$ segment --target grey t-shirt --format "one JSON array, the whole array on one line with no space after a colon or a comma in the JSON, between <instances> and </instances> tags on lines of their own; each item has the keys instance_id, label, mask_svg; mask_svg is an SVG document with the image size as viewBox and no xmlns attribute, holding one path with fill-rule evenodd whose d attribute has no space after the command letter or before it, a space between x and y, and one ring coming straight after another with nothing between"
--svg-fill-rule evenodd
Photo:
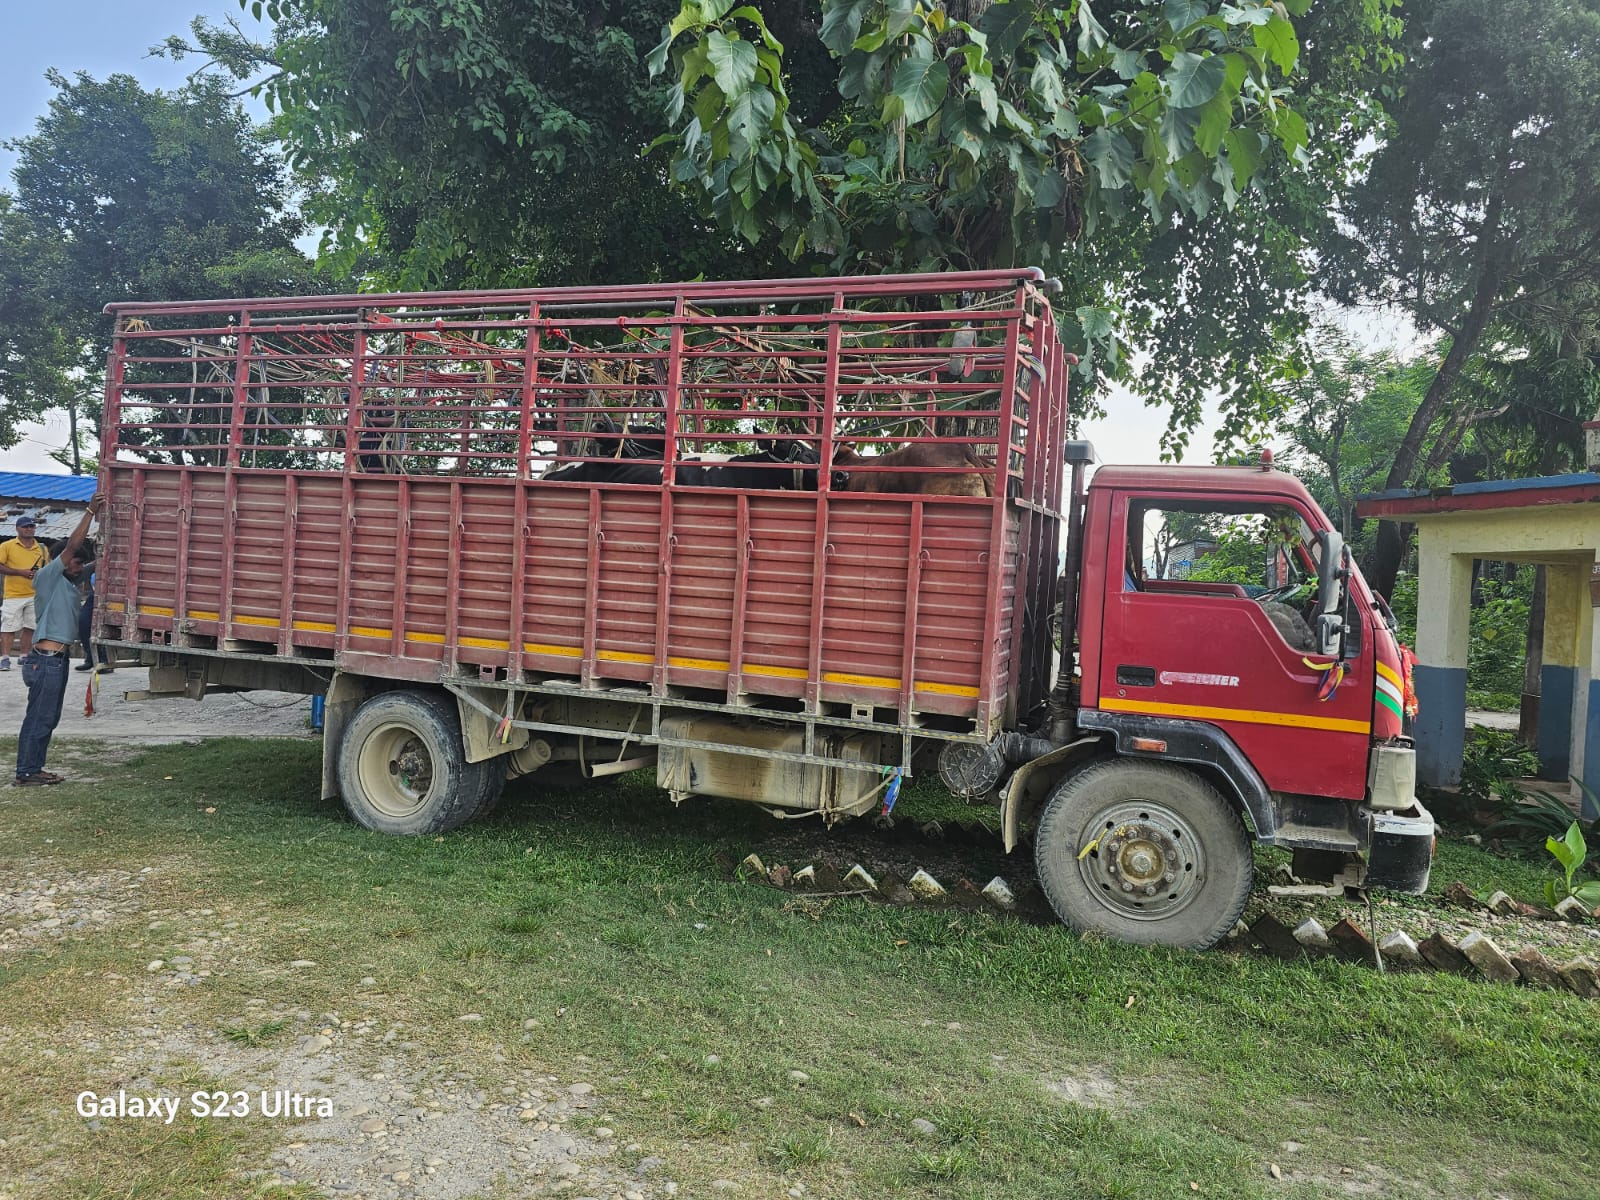
<instances>
[{"instance_id":1,"label":"grey t-shirt","mask_svg":"<svg viewBox=\"0 0 1600 1200\"><path fill-rule=\"evenodd\" d=\"M69 646L77 637L81 597L76 583L65 576L63 559L57 558L36 572L33 579L35 592L36 626L33 637L35 642L42 640L59 642Z\"/></svg>"}]
</instances>

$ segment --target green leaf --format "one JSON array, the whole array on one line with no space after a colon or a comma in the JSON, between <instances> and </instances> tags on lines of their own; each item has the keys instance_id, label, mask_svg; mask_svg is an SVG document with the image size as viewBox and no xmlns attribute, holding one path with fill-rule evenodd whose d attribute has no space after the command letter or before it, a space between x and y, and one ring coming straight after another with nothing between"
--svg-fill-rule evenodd
<instances>
[{"instance_id":1,"label":"green leaf","mask_svg":"<svg viewBox=\"0 0 1600 1200\"><path fill-rule=\"evenodd\" d=\"M754 45L736 37L731 38L720 32L714 31L708 35L706 45L709 61L718 87L730 98L745 92L754 81L757 64L757 57Z\"/></svg>"},{"instance_id":2,"label":"green leaf","mask_svg":"<svg viewBox=\"0 0 1600 1200\"><path fill-rule=\"evenodd\" d=\"M1233 114L1232 97L1223 89L1199 110L1197 123L1194 130L1194 139L1196 147L1209 157L1216 157L1220 149L1224 136L1231 126Z\"/></svg>"},{"instance_id":3,"label":"green leaf","mask_svg":"<svg viewBox=\"0 0 1600 1200\"><path fill-rule=\"evenodd\" d=\"M1221 8L1219 14L1228 26L1250 25L1259 26L1264 24L1274 16L1270 6L1262 4L1245 7L1225 3Z\"/></svg>"},{"instance_id":4,"label":"green leaf","mask_svg":"<svg viewBox=\"0 0 1600 1200\"><path fill-rule=\"evenodd\" d=\"M1294 109L1284 106L1277 109L1276 133L1286 153L1292 155L1298 150L1308 144L1308 131L1303 117Z\"/></svg>"},{"instance_id":5,"label":"green leaf","mask_svg":"<svg viewBox=\"0 0 1600 1200\"><path fill-rule=\"evenodd\" d=\"M878 73L875 59L867 53L853 50L845 56L839 72L838 89L841 96L848 100L863 101L871 99L877 88Z\"/></svg>"},{"instance_id":6,"label":"green leaf","mask_svg":"<svg viewBox=\"0 0 1600 1200\"><path fill-rule=\"evenodd\" d=\"M1033 4L1021 2L998 2L990 6L982 15L977 23L977 27L987 38L991 54L996 57L1009 57L1018 49L1026 38L1035 18Z\"/></svg>"},{"instance_id":7,"label":"green leaf","mask_svg":"<svg viewBox=\"0 0 1600 1200\"><path fill-rule=\"evenodd\" d=\"M1189 52L1181 52L1174 58L1172 66L1163 76L1169 88L1170 102L1175 108L1197 108L1210 101L1220 89L1226 77L1226 66L1218 56L1203 57Z\"/></svg>"},{"instance_id":8,"label":"green leaf","mask_svg":"<svg viewBox=\"0 0 1600 1200\"><path fill-rule=\"evenodd\" d=\"M1211 177L1221 190L1221 197L1226 207L1231 210L1236 204L1238 197L1232 165L1226 157L1220 156L1215 159Z\"/></svg>"},{"instance_id":9,"label":"green leaf","mask_svg":"<svg viewBox=\"0 0 1600 1200\"><path fill-rule=\"evenodd\" d=\"M1054 63L1042 56L1035 63L1030 79L1030 89L1047 111L1063 108L1067 103L1060 73Z\"/></svg>"},{"instance_id":10,"label":"green leaf","mask_svg":"<svg viewBox=\"0 0 1600 1200\"><path fill-rule=\"evenodd\" d=\"M919 0L887 0L887 16L886 31L889 38L898 37L910 27L916 18Z\"/></svg>"},{"instance_id":11,"label":"green leaf","mask_svg":"<svg viewBox=\"0 0 1600 1200\"><path fill-rule=\"evenodd\" d=\"M975 76L970 79L968 92L978 100L988 124L991 128L998 123L999 115L997 90L992 79L980 76Z\"/></svg>"},{"instance_id":12,"label":"green leaf","mask_svg":"<svg viewBox=\"0 0 1600 1200\"><path fill-rule=\"evenodd\" d=\"M1265 161L1261 151L1261 136L1252 130L1235 128L1228 131L1224 138L1228 161L1232 169L1235 186L1242 192L1248 185L1249 181Z\"/></svg>"},{"instance_id":13,"label":"green leaf","mask_svg":"<svg viewBox=\"0 0 1600 1200\"><path fill-rule=\"evenodd\" d=\"M1575 872L1585 861L1587 848L1585 839L1578 822L1574 821L1569 827L1565 836L1565 843L1570 853L1572 862L1572 868Z\"/></svg>"},{"instance_id":14,"label":"green leaf","mask_svg":"<svg viewBox=\"0 0 1600 1200\"><path fill-rule=\"evenodd\" d=\"M1119 77L1125 80L1130 80L1136 77L1143 69L1143 55L1139 51L1117 48L1112 54L1112 65L1113 69Z\"/></svg>"},{"instance_id":15,"label":"green leaf","mask_svg":"<svg viewBox=\"0 0 1600 1200\"><path fill-rule=\"evenodd\" d=\"M769 30L763 17L757 9L749 5L743 5L729 14L731 17L744 19L755 25L759 32L764 45L771 50L779 54L783 53L783 45Z\"/></svg>"},{"instance_id":16,"label":"green leaf","mask_svg":"<svg viewBox=\"0 0 1600 1200\"><path fill-rule=\"evenodd\" d=\"M1572 851L1567 842L1553 837L1546 837L1546 848L1557 860L1563 868L1569 879L1574 871ZM1576 828L1575 822L1571 828Z\"/></svg>"},{"instance_id":17,"label":"green leaf","mask_svg":"<svg viewBox=\"0 0 1600 1200\"><path fill-rule=\"evenodd\" d=\"M647 58L647 68L651 77L658 75L664 70L671 45L675 38L675 34L669 32L652 50Z\"/></svg>"},{"instance_id":18,"label":"green leaf","mask_svg":"<svg viewBox=\"0 0 1600 1200\"><path fill-rule=\"evenodd\" d=\"M838 58L846 55L860 34L862 19L871 0L832 0L826 5L820 32L820 40Z\"/></svg>"},{"instance_id":19,"label":"green leaf","mask_svg":"<svg viewBox=\"0 0 1600 1200\"><path fill-rule=\"evenodd\" d=\"M1080 28L1078 43L1079 53L1086 58L1091 58L1108 43L1109 37L1106 31L1095 18L1087 0L1079 0L1078 21Z\"/></svg>"},{"instance_id":20,"label":"green leaf","mask_svg":"<svg viewBox=\"0 0 1600 1200\"><path fill-rule=\"evenodd\" d=\"M852 49L872 53L881 48L889 38L886 28L879 26L867 31L859 36L852 45Z\"/></svg>"},{"instance_id":21,"label":"green leaf","mask_svg":"<svg viewBox=\"0 0 1600 1200\"><path fill-rule=\"evenodd\" d=\"M1299 43L1292 24L1285 19L1274 14L1265 24L1257 26L1253 31L1254 43L1267 54L1272 61L1278 65L1283 74L1287 75L1292 71L1299 54Z\"/></svg>"},{"instance_id":22,"label":"green leaf","mask_svg":"<svg viewBox=\"0 0 1600 1200\"><path fill-rule=\"evenodd\" d=\"M1067 183L1064 177L1054 170L1047 170L1041 173L1034 190L1033 207L1040 209L1051 209L1057 206L1066 195Z\"/></svg>"},{"instance_id":23,"label":"green leaf","mask_svg":"<svg viewBox=\"0 0 1600 1200\"><path fill-rule=\"evenodd\" d=\"M1108 337L1113 333L1115 326L1115 315L1113 311L1095 306L1084 306L1076 309L1074 314L1085 338L1090 341L1098 341Z\"/></svg>"},{"instance_id":24,"label":"green leaf","mask_svg":"<svg viewBox=\"0 0 1600 1200\"><path fill-rule=\"evenodd\" d=\"M957 151L967 156L974 165L982 159L988 140L983 111L972 99L966 99L954 106L944 114L941 130L942 135Z\"/></svg>"},{"instance_id":25,"label":"green leaf","mask_svg":"<svg viewBox=\"0 0 1600 1200\"><path fill-rule=\"evenodd\" d=\"M904 102L906 120L911 124L919 124L939 111L949 86L949 70L945 61L932 58L929 49L925 58L915 53L901 63L894 76L892 90Z\"/></svg>"},{"instance_id":26,"label":"green leaf","mask_svg":"<svg viewBox=\"0 0 1600 1200\"><path fill-rule=\"evenodd\" d=\"M778 112L778 102L774 101L772 93L764 88L753 88L734 97L728 105L728 131L743 144L742 149L746 153L770 126ZM733 151L737 158L742 150L734 146Z\"/></svg>"},{"instance_id":27,"label":"green leaf","mask_svg":"<svg viewBox=\"0 0 1600 1200\"><path fill-rule=\"evenodd\" d=\"M1209 14L1209 6L1205 0L1166 0L1163 9L1163 16L1174 32L1181 32Z\"/></svg>"},{"instance_id":28,"label":"green leaf","mask_svg":"<svg viewBox=\"0 0 1600 1200\"><path fill-rule=\"evenodd\" d=\"M1196 148L1195 129L1198 117L1193 111L1169 107L1162 115L1159 126L1161 138L1168 158L1177 160Z\"/></svg>"},{"instance_id":29,"label":"green leaf","mask_svg":"<svg viewBox=\"0 0 1600 1200\"><path fill-rule=\"evenodd\" d=\"M1135 159L1134 146L1118 131L1102 127L1096 130L1084 143L1084 155L1098 173L1101 186L1107 190L1116 190L1127 184L1130 179Z\"/></svg>"},{"instance_id":30,"label":"green leaf","mask_svg":"<svg viewBox=\"0 0 1600 1200\"><path fill-rule=\"evenodd\" d=\"M699 4L691 0L686 1L667 27L667 34L669 42L680 34L694 25L703 23L705 19L702 14Z\"/></svg>"}]
</instances>

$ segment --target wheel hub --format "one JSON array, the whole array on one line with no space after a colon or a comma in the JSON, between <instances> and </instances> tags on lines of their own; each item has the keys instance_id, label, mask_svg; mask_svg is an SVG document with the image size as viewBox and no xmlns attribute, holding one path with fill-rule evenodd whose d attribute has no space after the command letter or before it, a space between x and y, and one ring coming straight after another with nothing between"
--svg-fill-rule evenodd
<instances>
[{"instance_id":1,"label":"wheel hub","mask_svg":"<svg viewBox=\"0 0 1600 1200\"><path fill-rule=\"evenodd\" d=\"M1153 896L1162 885L1176 882L1176 865L1180 857L1175 840L1150 824L1142 823L1120 827L1105 845L1110 858L1106 868L1109 875L1120 880L1121 890Z\"/></svg>"},{"instance_id":2,"label":"wheel hub","mask_svg":"<svg viewBox=\"0 0 1600 1200\"><path fill-rule=\"evenodd\" d=\"M1086 831L1087 848L1077 861L1080 873L1091 894L1104 906L1119 915L1144 920L1157 920L1169 917L1189 904L1197 894L1204 877L1202 852L1197 836L1184 819L1165 806L1137 799L1114 804L1098 813Z\"/></svg>"},{"instance_id":3,"label":"wheel hub","mask_svg":"<svg viewBox=\"0 0 1600 1200\"><path fill-rule=\"evenodd\" d=\"M426 742L416 731L396 722L374 731L358 753L357 770L369 803L385 816L397 819L405 818L421 810L435 784L435 762Z\"/></svg>"}]
</instances>

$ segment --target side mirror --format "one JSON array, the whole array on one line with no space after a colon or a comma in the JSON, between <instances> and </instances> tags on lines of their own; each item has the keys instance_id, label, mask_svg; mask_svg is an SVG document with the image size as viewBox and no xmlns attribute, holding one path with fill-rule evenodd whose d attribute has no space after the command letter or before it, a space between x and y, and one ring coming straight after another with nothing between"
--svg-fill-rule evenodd
<instances>
[{"instance_id":1,"label":"side mirror","mask_svg":"<svg viewBox=\"0 0 1600 1200\"><path fill-rule=\"evenodd\" d=\"M1323 530L1317 536L1320 552L1318 576L1318 612L1324 614L1336 613L1341 606L1342 592L1344 544L1341 533L1333 530Z\"/></svg>"},{"instance_id":2,"label":"side mirror","mask_svg":"<svg viewBox=\"0 0 1600 1200\"><path fill-rule=\"evenodd\" d=\"M1346 627L1342 612L1344 597L1344 585L1347 574L1344 563L1346 551L1341 533L1333 530L1323 530L1317 535L1320 552L1318 576L1318 612L1316 631L1319 654L1326 655L1342 654Z\"/></svg>"}]
</instances>

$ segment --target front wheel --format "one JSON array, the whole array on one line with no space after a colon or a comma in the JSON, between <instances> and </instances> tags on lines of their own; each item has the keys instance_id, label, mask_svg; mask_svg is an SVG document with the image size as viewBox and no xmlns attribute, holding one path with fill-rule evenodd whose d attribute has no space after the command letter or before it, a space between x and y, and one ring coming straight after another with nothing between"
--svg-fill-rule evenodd
<instances>
[{"instance_id":1,"label":"front wheel","mask_svg":"<svg viewBox=\"0 0 1600 1200\"><path fill-rule=\"evenodd\" d=\"M351 816L364 827L388 834L413 835L445 832L461 826L491 806L504 779L505 763L498 758L478 763L466 763L456 705L449 698L416 691L383 692L366 701L346 726L340 743L337 772L341 795Z\"/></svg>"},{"instance_id":2,"label":"front wheel","mask_svg":"<svg viewBox=\"0 0 1600 1200\"><path fill-rule=\"evenodd\" d=\"M1036 864L1041 886L1057 915L1076 931L1101 933L1124 941L1196 949L1209 948L1227 934L1241 915L1252 886L1253 862L1248 835L1235 811L1217 789L1195 774L1172 765L1135 760L1100 761L1065 780L1051 794L1036 834Z\"/></svg>"}]
</instances>

